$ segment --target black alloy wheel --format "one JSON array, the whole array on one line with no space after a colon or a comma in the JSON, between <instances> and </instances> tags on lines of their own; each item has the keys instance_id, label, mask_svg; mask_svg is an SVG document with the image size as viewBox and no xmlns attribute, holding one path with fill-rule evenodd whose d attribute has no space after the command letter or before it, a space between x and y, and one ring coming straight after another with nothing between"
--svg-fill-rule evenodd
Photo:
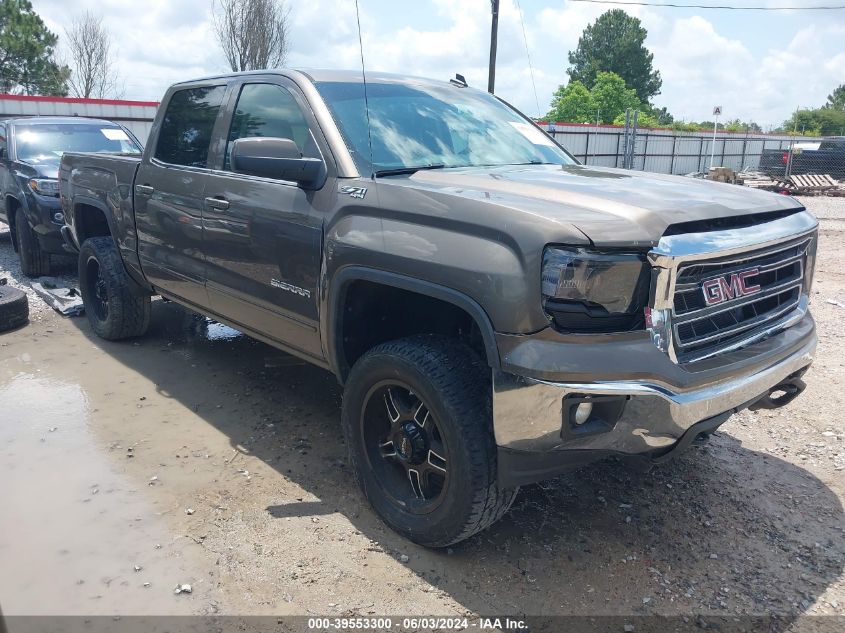
<instances>
[{"instance_id":1,"label":"black alloy wheel","mask_svg":"<svg viewBox=\"0 0 845 633\"><path fill-rule=\"evenodd\" d=\"M496 522L506 512L518 490L501 488L497 476L497 450L492 427L492 399L490 370L485 361L463 341L435 335L420 335L381 343L356 361L344 385L342 424L351 462L360 487L373 508L390 527L416 543L430 547L445 547L466 539Z\"/></svg>"},{"instance_id":2,"label":"black alloy wheel","mask_svg":"<svg viewBox=\"0 0 845 633\"><path fill-rule=\"evenodd\" d=\"M407 510L416 513L428 513L439 505L448 482L448 450L436 419L427 405L407 384L397 381L390 381L375 385L365 399L361 417L361 430L366 446L369 465L376 473L386 493Z\"/></svg>"}]
</instances>

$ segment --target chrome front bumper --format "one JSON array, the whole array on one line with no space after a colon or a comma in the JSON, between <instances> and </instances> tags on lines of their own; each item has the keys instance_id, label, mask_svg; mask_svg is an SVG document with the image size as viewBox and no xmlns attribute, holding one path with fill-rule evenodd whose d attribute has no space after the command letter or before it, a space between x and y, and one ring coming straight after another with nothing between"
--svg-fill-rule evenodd
<instances>
[{"instance_id":1,"label":"chrome front bumper","mask_svg":"<svg viewBox=\"0 0 845 633\"><path fill-rule=\"evenodd\" d=\"M652 453L672 447L695 423L744 408L789 378L803 373L812 362L817 340L813 329L791 353L762 369L688 389L678 389L658 381L621 380L586 382L555 382L530 378L496 370L493 376L493 403L495 440L500 449L523 452L562 453L584 450L628 454ZM605 431L578 436L567 432L570 422L565 419L565 398L581 396L615 396L625 400L621 416Z\"/></svg>"}]
</instances>

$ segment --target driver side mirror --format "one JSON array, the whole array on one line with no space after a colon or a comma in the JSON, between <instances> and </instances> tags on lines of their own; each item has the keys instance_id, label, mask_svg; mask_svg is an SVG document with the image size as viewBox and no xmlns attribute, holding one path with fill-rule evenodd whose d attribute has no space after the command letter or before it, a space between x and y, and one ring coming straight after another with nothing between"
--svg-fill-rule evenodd
<instances>
[{"instance_id":1,"label":"driver side mirror","mask_svg":"<svg viewBox=\"0 0 845 633\"><path fill-rule=\"evenodd\" d=\"M292 181L304 188L315 188L324 172L324 162L317 158L304 157L293 140L285 138L249 137L234 140L230 160L234 172L262 177Z\"/></svg>"}]
</instances>

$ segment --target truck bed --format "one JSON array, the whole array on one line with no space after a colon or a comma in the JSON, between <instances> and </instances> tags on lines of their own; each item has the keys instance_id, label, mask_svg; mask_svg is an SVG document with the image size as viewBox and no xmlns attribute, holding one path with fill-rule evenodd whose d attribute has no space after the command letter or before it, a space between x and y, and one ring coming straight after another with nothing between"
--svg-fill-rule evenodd
<instances>
[{"instance_id":1,"label":"truck bed","mask_svg":"<svg viewBox=\"0 0 845 633\"><path fill-rule=\"evenodd\" d=\"M133 188L135 176L142 160L140 155L99 154L87 153L65 153L62 157L59 173L60 187L63 197L63 207L66 223L71 229L70 234L79 241L78 236L91 235L95 227L77 227L75 211L79 205L88 205L101 209L108 222L110 231L121 248L122 253L136 259L137 255L123 252L127 243L134 244L134 240L126 240L127 236L134 235ZM73 200L73 205L67 204L66 200Z\"/></svg>"}]
</instances>

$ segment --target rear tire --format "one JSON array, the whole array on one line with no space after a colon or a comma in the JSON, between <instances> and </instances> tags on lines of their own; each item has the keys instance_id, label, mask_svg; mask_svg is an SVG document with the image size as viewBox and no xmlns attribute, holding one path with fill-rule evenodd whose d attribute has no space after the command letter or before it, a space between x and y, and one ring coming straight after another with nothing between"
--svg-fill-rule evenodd
<instances>
[{"instance_id":1,"label":"rear tire","mask_svg":"<svg viewBox=\"0 0 845 633\"><path fill-rule=\"evenodd\" d=\"M86 314L93 330L101 337L108 340L117 340L144 335L149 325L151 300L149 295L134 291L134 283L128 276L119 253L111 236L91 238L85 241L80 249L79 260L79 281Z\"/></svg>"},{"instance_id":2,"label":"rear tire","mask_svg":"<svg viewBox=\"0 0 845 633\"><path fill-rule=\"evenodd\" d=\"M10 330L21 326L27 323L29 312L27 295L22 291L16 288L2 284L0 287L0 332Z\"/></svg>"},{"instance_id":3,"label":"rear tire","mask_svg":"<svg viewBox=\"0 0 845 633\"><path fill-rule=\"evenodd\" d=\"M429 547L445 547L468 538L499 520L510 506L518 490L499 489L497 478L497 453L492 431L492 402L489 369L469 347L458 341L434 336L419 336L381 344L356 361L344 389L342 421L352 464L361 489L377 513L394 530L418 544Z\"/></svg>"},{"instance_id":4,"label":"rear tire","mask_svg":"<svg viewBox=\"0 0 845 633\"><path fill-rule=\"evenodd\" d=\"M15 229L22 273L26 276L32 278L50 274L50 255L43 252L36 234L30 226L22 209L18 209L15 215Z\"/></svg>"}]
</instances>

